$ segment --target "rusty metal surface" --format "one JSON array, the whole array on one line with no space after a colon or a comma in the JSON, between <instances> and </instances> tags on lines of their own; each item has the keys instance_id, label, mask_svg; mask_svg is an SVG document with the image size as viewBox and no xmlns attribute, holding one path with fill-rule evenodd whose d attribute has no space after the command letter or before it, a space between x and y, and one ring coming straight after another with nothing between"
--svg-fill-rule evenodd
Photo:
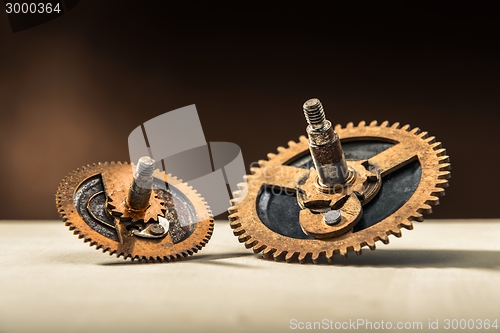
<instances>
[{"instance_id":1,"label":"rusty metal surface","mask_svg":"<svg viewBox=\"0 0 500 333\"><path fill-rule=\"evenodd\" d=\"M116 168L109 168L102 171L101 174L105 187L105 191L108 198L108 206L113 216L117 216L123 221L136 221L140 220L149 221L150 219L157 220L158 215L164 216L165 210L164 201L157 195L152 194L149 199L149 205L146 209L138 210L131 209L127 203L127 197L133 181L130 165L128 167Z\"/></svg>"},{"instance_id":2,"label":"rusty metal surface","mask_svg":"<svg viewBox=\"0 0 500 333\"><path fill-rule=\"evenodd\" d=\"M248 194L244 199L236 198L232 202L233 207L229 208L229 221L234 233L247 248L252 248L255 253L262 252L264 257L279 260L306 262L311 259L315 264L322 258L327 258L330 262L337 253L345 257L350 250L360 255L362 246L374 249L377 241L388 243L388 235L400 237L402 228L411 230L413 221L423 222L423 214L432 212L431 206L439 204L439 197L444 195L450 176L449 158L439 142L435 142L435 138L417 128L411 129L409 125L401 126L397 123L390 126L386 120L380 126L374 121L368 125L364 122L360 122L357 127L350 123L345 127L338 125L334 128L343 142L369 140L391 142L393 146L367 160L368 164L376 167L381 176L389 174L417 159L420 164L422 173L418 187L406 203L390 215L377 223L357 232L347 232L334 237L323 239L302 239L287 237L271 230L262 223L257 213L256 204L261 186L275 186L292 187L294 182L298 177L291 179L286 176L301 174L305 171L295 172L294 167L286 165L291 161L308 153L308 140L303 135L298 142L290 141L287 148L279 147L277 154L270 153L267 160L259 161L260 168L251 168L251 175L247 175ZM279 170L282 165L287 172L281 173L286 179L273 179L275 175L280 175ZM332 228L324 223L322 228ZM268 173L268 169L273 171Z\"/></svg>"},{"instance_id":3,"label":"rusty metal surface","mask_svg":"<svg viewBox=\"0 0 500 333\"><path fill-rule=\"evenodd\" d=\"M130 226L134 223L153 224L158 222L158 214L167 218L178 218L178 214L173 207L173 198L168 196L165 191L156 189L152 197L151 212L144 213L143 217L150 218L149 221L133 220L128 217L124 220L117 217L111 218L106 225L99 222L107 218L104 214L93 226L85 221L75 204L75 194L81 185L90 179L102 177L104 185L104 193L112 195L115 204L124 200L121 193L127 194L132 177L130 164L124 163L106 162L86 166L78 169L62 180L56 195L56 204L59 213L66 225L77 235L92 246L120 257L152 262L170 261L191 255L202 249L209 240L212 234L214 225L210 210L201 196L191 187L172 176L168 176L169 186L174 188L188 200L195 216L188 219L182 226L178 222L170 224L169 232L161 238L147 238L135 236ZM185 218L187 208L177 204L175 208L181 211ZM185 232L188 227L190 233L184 233L185 237L179 238L178 230ZM166 179L164 172L161 176Z\"/></svg>"},{"instance_id":4,"label":"rusty metal surface","mask_svg":"<svg viewBox=\"0 0 500 333\"><path fill-rule=\"evenodd\" d=\"M303 184L297 184L297 200L299 205L302 209L299 216L299 222L305 234L318 238L329 238L338 236L351 230L356 224L362 216L362 205L370 201L378 192L381 186L381 179L375 169L367 170L361 161L347 161L350 171L349 176L344 184L337 184L337 186L332 188L323 186L319 181L319 176L316 170L312 168ZM333 225L322 223L323 217L322 213L326 213L330 209L341 210L342 216L340 223Z\"/></svg>"}]
</instances>

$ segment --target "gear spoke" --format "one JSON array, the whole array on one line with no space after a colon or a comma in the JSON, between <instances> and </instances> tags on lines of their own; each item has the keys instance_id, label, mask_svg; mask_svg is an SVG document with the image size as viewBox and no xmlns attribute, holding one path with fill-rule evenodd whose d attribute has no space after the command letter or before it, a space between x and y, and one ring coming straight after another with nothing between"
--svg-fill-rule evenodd
<instances>
[{"instance_id":1,"label":"gear spoke","mask_svg":"<svg viewBox=\"0 0 500 333\"><path fill-rule=\"evenodd\" d=\"M277 187L283 189L295 192L298 184L307 179L310 172L308 169L299 168L291 166L283 165L277 166L267 166L263 168L257 169L262 173L261 176L263 177L265 186L271 188Z\"/></svg>"},{"instance_id":2,"label":"gear spoke","mask_svg":"<svg viewBox=\"0 0 500 333\"><path fill-rule=\"evenodd\" d=\"M382 177L400 168L413 161L417 156L415 149L416 148L402 143L398 143L391 147L368 159L368 163L372 165L376 166Z\"/></svg>"}]
</instances>

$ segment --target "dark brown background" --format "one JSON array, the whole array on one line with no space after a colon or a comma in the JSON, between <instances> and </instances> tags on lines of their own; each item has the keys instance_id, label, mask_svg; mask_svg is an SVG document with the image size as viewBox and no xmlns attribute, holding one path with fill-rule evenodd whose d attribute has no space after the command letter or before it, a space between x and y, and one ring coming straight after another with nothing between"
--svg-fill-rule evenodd
<instances>
[{"instance_id":1,"label":"dark brown background","mask_svg":"<svg viewBox=\"0 0 500 333\"><path fill-rule=\"evenodd\" d=\"M229 141L240 145L247 166L289 141L304 134L305 122L301 110L302 103L313 96L321 99L331 122L345 124L350 121L373 120L408 123L430 132L447 148L453 167L451 186L432 218L498 218L496 192L500 185L496 170L498 164L499 78L499 22L495 8L452 5L437 7L338 7L320 8L308 2L300 7L255 6L214 7L209 1L202 5L170 5L165 2L113 1L81 1L72 11L48 23L13 34L5 13L0 13L0 83L1 141L0 182L1 186L0 219L58 219L54 203L54 195L60 180L73 169L92 162L128 159L127 137L131 130L152 117L189 104L196 104L208 141Z\"/></svg>"}]
</instances>

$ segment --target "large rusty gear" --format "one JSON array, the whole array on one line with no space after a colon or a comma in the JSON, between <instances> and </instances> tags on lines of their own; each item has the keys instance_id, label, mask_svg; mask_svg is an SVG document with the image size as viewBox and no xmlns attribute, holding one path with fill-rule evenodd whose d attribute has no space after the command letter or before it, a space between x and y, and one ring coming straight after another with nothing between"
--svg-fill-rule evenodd
<instances>
[{"instance_id":1,"label":"large rusty gear","mask_svg":"<svg viewBox=\"0 0 500 333\"><path fill-rule=\"evenodd\" d=\"M141 213L127 212L123 206L128 188L133 180L131 164L118 162L105 162L86 166L78 169L62 180L56 195L56 204L59 213L66 225L80 238L104 252L120 257L150 262L170 261L191 255L202 249L210 239L214 228L214 222L211 211L204 200L192 187L172 176L155 170L153 174L154 182L148 208ZM162 221L168 221L168 226L160 225Z\"/></svg>"},{"instance_id":2,"label":"large rusty gear","mask_svg":"<svg viewBox=\"0 0 500 333\"><path fill-rule=\"evenodd\" d=\"M364 213L354 226L346 226L350 231L327 237L315 237L314 230L305 231L308 221L318 225L318 213L303 217L308 208L299 206L295 197L299 195L305 180L313 171L308 139L302 135L298 142L290 141L287 148L278 147L278 154L270 153L267 160L259 160L259 167L251 168L251 175L244 176L247 182L240 184L241 191L236 192L229 213L230 224L239 241L256 253L262 252L264 257L279 260L319 263L324 257L330 262L336 254L346 257L349 250L361 254L362 247L368 247L374 251L377 240L387 244L389 235L401 236L401 228L411 230L413 221L423 222L423 214L431 213L431 206L439 204L439 197L444 195L450 176L449 158L439 142L418 128L411 129L409 125L401 126L397 123L391 125L386 121L379 125L374 121L368 125L363 121L356 126L349 122L346 127L336 126L335 130L342 144L349 169L356 164L376 166L379 172L379 179L372 184L382 180L380 188L372 193L371 202L363 206ZM329 194L321 193L321 187L316 183L321 198L328 198ZM331 228L326 223L320 224L321 228ZM283 189L292 191L283 196ZM275 189L282 189L277 194ZM355 196L344 196L349 199ZM391 190L398 193L391 194Z\"/></svg>"}]
</instances>

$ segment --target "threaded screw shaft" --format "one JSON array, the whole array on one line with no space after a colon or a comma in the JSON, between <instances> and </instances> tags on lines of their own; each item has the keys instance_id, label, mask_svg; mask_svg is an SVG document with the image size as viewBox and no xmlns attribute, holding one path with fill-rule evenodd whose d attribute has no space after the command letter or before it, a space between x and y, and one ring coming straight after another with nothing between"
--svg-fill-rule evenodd
<instances>
[{"instance_id":1,"label":"threaded screw shaft","mask_svg":"<svg viewBox=\"0 0 500 333\"><path fill-rule=\"evenodd\" d=\"M306 101L303 105L303 110L308 124L314 129L319 129L323 127L326 119L325 116L323 106L319 99L313 98Z\"/></svg>"},{"instance_id":2,"label":"threaded screw shaft","mask_svg":"<svg viewBox=\"0 0 500 333\"><path fill-rule=\"evenodd\" d=\"M144 156L139 159L139 160L137 165L135 178L140 177L144 177L144 178L152 176L155 168L155 161L151 158L148 156Z\"/></svg>"},{"instance_id":3,"label":"threaded screw shaft","mask_svg":"<svg viewBox=\"0 0 500 333\"><path fill-rule=\"evenodd\" d=\"M155 161L148 156L144 156L139 159L131 186L130 186L127 198L127 203L130 208L134 210L141 210L146 209L149 205L149 200L152 192L153 182L153 175L155 168Z\"/></svg>"},{"instance_id":4,"label":"threaded screw shaft","mask_svg":"<svg viewBox=\"0 0 500 333\"><path fill-rule=\"evenodd\" d=\"M337 185L345 182L349 174L349 172L339 138L333 129L331 122L326 119L322 103L317 98L313 98L306 101L303 106L304 114L308 124L306 129L309 139L309 148L313 162L318 173L319 183L323 186L333 188Z\"/></svg>"}]
</instances>

